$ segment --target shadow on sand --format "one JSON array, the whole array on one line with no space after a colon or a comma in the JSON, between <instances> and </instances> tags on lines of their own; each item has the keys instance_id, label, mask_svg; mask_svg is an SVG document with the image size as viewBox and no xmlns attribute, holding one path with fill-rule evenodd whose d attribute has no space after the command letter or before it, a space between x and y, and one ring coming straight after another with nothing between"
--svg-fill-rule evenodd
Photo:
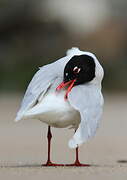
<instances>
[{"instance_id":1,"label":"shadow on sand","mask_svg":"<svg viewBox=\"0 0 127 180\"><path fill-rule=\"evenodd\" d=\"M88 164L90 165L85 167L81 166L77 167L79 166L42 166L41 164L33 163L1 163L0 166L0 168L84 168L99 167L104 167L102 168L107 167L114 167L114 165L109 165L105 164L101 165L103 164Z\"/></svg>"}]
</instances>

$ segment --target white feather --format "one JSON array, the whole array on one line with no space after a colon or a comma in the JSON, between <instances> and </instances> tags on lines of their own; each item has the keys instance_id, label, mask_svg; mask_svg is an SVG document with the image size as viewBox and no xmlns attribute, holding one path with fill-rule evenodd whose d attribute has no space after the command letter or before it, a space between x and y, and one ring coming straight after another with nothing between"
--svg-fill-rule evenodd
<instances>
[{"instance_id":1,"label":"white feather","mask_svg":"<svg viewBox=\"0 0 127 180\"><path fill-rule=\"evenodd\" d=\"M86 85L79 85L74 87L70 93L68 98L70 103L74 108L75 109L79 111L81 116L81 121L77 130L73 137L69 142L69 147L71 148L75 148L85 142L90 138L95 135L96 130L99 124L102 113L103 103L103 97L101 93L101 89L97 86L93 84L88 84ZM75 95L76 93L76 97Z\"/></svg>"},{"instance_id":2,"label":"white feather","mask_svg":"<svg viewBox=\"0 0 127 180\"><path fill-rule=\"evenodd\" d=\"M24 118L28 119L32 118L34 119L38 119L47 124L53 127L66 128L64 127L72 126L76 128L77 128L80 121L80 116L79 112L74 109L70 104L69 102L64 100L65 91L59 92L61 93L52 92L52 89L50 89L39 103L35 106L29 110L24 114Z\"/></svg>"}]
</instances>

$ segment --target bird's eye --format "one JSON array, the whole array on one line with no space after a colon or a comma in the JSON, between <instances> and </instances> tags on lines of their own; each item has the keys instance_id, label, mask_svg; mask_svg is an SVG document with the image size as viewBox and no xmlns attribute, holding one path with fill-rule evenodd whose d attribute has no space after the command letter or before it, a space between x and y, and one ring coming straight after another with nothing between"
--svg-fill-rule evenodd
<instances>
[{"instance_id":1,"label":"bird's eye","mask_svg":"<svg viewBox=\"0 0 127 180\"><path fill-rule=\"evenodd\" d=\"M77 67L74 67L73 71L75 74L79 73L81 69L76 66Z\"/></svg>"}]
</instances>

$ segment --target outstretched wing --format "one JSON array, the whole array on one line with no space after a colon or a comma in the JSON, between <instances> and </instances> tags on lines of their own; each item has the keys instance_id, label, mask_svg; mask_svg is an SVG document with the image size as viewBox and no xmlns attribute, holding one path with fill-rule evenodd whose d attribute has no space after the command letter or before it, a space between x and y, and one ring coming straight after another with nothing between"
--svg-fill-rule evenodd
<instances>
[{"instance_id":1,"label":"outstretched wing","mask_svg":"<svg viewBox=\"0 0 127 180\"><path fill-rule=\"evenodd\" d=\"M80 86L75 86L71 91L68 98L70 103L74 108L80 112L81 120L81 121L77 130L73 137L69 142L69 147L71 148L75 148L85 142L91 137L95 135L96 130L99 124L100 119L102 114L103 100L103 96L102 96L100 88L94 87L94 85L84 86L86 85L78 85Z\"/></svg>"}]
</instances>

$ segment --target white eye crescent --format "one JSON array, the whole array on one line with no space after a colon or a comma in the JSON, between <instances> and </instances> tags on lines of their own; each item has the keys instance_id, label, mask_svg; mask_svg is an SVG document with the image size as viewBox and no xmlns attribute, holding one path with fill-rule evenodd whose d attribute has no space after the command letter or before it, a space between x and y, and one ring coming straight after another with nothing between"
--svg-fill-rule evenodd
<instances>
[{"instance_id":1,"label":"white eye crescent","mask_svg":"<svg viewBox=\"0 0 127 180\"><path fill-rule=\"evenodd\" d=\"M74 66L73 72L75 73L79 73L81 69L76 66L75 68Z\"/></svg>"}]
</instances>

